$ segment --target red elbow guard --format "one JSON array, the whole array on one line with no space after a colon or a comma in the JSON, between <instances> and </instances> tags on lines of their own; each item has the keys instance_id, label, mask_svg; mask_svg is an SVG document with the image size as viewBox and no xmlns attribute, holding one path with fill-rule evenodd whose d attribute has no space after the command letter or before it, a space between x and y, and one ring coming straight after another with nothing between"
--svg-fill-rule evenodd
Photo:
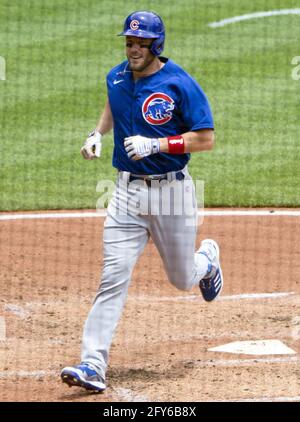
<instances>
[{"instance_id":1,"label":"red elbow guard","mask_svg":"<svg viewBox=\"0 0 300 422\"><path fill-rule=\"evenodd\" d=\"M180 135L176 135L178 136L173 136L167 137L168 141L168 153L171 154L184 154L184 140L182 136Z\"/></svg>"}]
</instances>

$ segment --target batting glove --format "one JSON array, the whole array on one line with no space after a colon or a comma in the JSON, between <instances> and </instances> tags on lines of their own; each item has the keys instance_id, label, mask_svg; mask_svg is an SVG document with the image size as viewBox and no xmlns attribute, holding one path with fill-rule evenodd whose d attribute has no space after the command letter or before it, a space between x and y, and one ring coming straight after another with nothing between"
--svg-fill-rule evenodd
<instances>
[{"instance_id":1,"label":"batting glove","mask_svg":"<svg viewBox=\"0 0 300 422\"><path fill-rule=\"evenodd\" d=\"M83 146L80 151L84 158L88 160L93 160L91 159L99 158L101 154L102 143L101 142L102 135L95 129L94 131L90 133Z\"/></svg>"},{"instance_id":2,"label":"batting glove","mask_svg":"<svg viewBox=\"0 0 300 422\"><path fill-rule=\"evenodd\" d=\"M129 158L133 160L139 160L145 157L160 152L160 141L156 138L149 138L138 135L137 136L133 136L125 138L124 146L126 151Z\"/></svg>"}]
</instances>

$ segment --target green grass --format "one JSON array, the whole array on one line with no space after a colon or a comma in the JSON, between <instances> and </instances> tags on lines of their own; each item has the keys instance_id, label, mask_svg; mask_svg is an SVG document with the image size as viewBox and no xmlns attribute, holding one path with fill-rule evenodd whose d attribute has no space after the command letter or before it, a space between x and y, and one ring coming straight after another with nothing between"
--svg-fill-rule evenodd
<instances>
[{"instance_id":1,"label":"green grass","mask_svg":"<svg viewBox=\"0 0 300 422\"><path fill-rule=\"evenodd\" d=\"M0 83L0 210L94 208L97 200L96 183L103 178L114 179L115 175L111 162L113 140L111 135L105 136L102 157L99 161L87 162L79 156L79 150L88 132L95 126L106 95L105 76L110 68L124 59L123 39L115 36L121 29L124 18L133 10L148 9L157 11L164 19L167 29L166 48L164 54L179 63L197 79L207 94L211 103L215 120L217 144L214 150L208 153L193 154L190 164L192 177L205 180L205 206L300 206L299 131L300 82L292 79L292 57L299 56L300 16L283 16L252 20L214 29L208 28L207 23L233 16L258 11L299 7L299 2L291 0L206 0L154 1L44 0L2 0L0 7L0 55L6 58L7 80Z\"/></svg>"}]
</instances>

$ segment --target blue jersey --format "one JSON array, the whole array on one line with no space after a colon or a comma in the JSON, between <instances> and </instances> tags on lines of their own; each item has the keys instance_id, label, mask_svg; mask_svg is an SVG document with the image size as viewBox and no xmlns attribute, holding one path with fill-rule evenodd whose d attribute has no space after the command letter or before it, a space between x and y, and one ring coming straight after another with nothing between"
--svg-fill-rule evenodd
<instances>
[{"instance_id":1,"label":"blue jersey","mask_svg":"<svg viewBox=\"0 0 300 422\"><path fill-rule=\"evenodd\" d=\"M213 130L213 120L211 110L205 94L202 89L192 77L170 59L160 58L165 64L159 71L149 76L141 78L135 81L126 61L113 68L107 76L107 84L108 96L114 123L114 139L113 166L122 171L126 171L137 174L161 174L171 171L181 170L189 160L190 154L175 155L164 153L154 154L137 161L129 159L124 147L124 138L136 135L155 138L179 135L185 132L209 128Z\"/></svg>"}]
</instances>

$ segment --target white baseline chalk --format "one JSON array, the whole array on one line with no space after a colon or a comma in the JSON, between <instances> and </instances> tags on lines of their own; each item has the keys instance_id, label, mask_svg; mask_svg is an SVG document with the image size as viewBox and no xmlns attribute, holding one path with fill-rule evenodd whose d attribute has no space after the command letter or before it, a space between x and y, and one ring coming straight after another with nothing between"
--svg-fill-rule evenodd
<instances>
[{"instance_id":1,"label":"white baseline chalk","mask_svg":"<svg viewBox=\"0 0 300 422\"><path fill-rule=\"evenodd\" d=\"M275 299L288 296L295 295L295 292L276 292L272 293L255 293L243 294L227 296L220 296L217 301L235 300L262 299ZM154 297L150 296L134 295L136 296L131 295L128 300L134 300L138 299L142 301L147 301L151 302L155 299L155 302L165 302L172 301L170 302L189 301L196 301L202 298L200 297L202 296L194 294L196 295L176 296L166 296Z\"/></svg>"},{"instance_id":2,"label":"white baseline chalk","mask_svg":"<svg viewBox=\"0 0 300 422\"><path fill-rule=\"evenodd\" d=\"M208 26L212 28L222 27L226 25L232 24L243 21L248 20L267 17L283 15L299 15L300 13L300 9L295 8L297 9L285 9L269 11L265 11L252 13L233 17L224 19L220 21L216 22L209 23Z\"/></svg>"},{"instance_id":3,"label":"white baseline chalk","mask_svg":"<svg viewBox=\"0 0 300 422\"><path fill-rule=\"evenodd\" d=\"M57 219L66 219L70 218L74 219L79 218L104 218L107 214L106 209L102 209L94 212L64 212L30 213L20 214L16 213L8 214L0 214L0 221L21 220ZM229 209L227 210L198 210L198 216L219 217L262 217L266 216L270 217L274 216L291 217L300 217L300 210L257 210L253 209L249 210L239 210Z\"/></svg>"}]
</instances>

